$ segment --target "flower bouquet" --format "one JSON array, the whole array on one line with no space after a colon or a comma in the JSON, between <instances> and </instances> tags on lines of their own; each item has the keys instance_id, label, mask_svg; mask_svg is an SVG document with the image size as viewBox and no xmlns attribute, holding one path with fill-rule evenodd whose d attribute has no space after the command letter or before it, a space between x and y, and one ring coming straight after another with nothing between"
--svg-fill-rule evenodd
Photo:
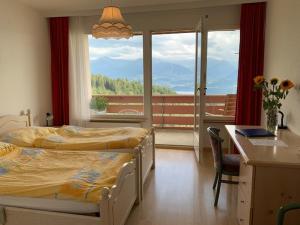
<instances>
[{"instance_id":1,"label":"flower bouquet","mask_svg":"<svg viewBox=\"0 0 300 225\"><path fill-rule=\"evenodd\" d=\"M273 78L268 81L262 76L256 76L254 79L254 86L256 90L262 90L263 100L263 108L266 113L267 119L267 130L268 130L273 133L276 131L278 120L277 114L282 105L281 101L286 98L289 92L289 89L293 88L294 86L293 82L289 80L284 80L280 82L277 78Z\"/></svg>"}]
</instances>

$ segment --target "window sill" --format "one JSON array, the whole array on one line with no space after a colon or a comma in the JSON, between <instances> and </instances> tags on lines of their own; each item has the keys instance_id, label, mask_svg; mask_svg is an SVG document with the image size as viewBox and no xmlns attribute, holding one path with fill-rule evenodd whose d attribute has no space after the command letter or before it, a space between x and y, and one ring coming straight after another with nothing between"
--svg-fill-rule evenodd
<instances>
[{"instance_id":1,"label":"window sill","mask_svg":"<svg viewBox=\"0 0 300 225\"><path fill-rule=\"evenodd\" d=\"M103 115L101 116L92 116L90 120L90 122L104 122L121 123L141 123L146 121L146 118L143 116L107 116Z\"/></svg>"}]
</instances>

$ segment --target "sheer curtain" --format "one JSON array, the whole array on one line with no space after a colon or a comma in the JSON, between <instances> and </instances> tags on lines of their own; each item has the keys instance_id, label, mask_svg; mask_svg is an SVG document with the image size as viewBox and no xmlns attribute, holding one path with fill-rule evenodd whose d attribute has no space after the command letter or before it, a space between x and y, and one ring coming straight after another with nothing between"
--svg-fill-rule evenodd
<instances>
[{"instance_id":1,"label":"sheer curtain","mask_svg":"<svg viewBox=\"0 0 300 225\"><path fill-rule=\"evenodd\" d=\"M90 117L90 112L89 105L91 97L91 78L89 58L89 52L88 35L84 31L81 17L71 17L70 20L69 47L69 63L70 75L69 79L70 101L70 124L72 125L85 126Z\"/></svg>"}]
</instances>

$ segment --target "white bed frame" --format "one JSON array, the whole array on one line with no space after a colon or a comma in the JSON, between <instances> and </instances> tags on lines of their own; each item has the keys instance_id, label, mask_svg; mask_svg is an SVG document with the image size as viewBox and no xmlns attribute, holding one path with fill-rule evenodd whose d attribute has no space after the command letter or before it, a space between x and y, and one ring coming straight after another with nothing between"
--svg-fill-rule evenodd
<instances>
[{"instance_id":1,"label":"white bed frame","mask_svg":"<svg viewBox=\"0 0 300 225\"><path fill-rule=\"evenodd\" d=\"M140 173L141 185L140 189L141 193L140 192L141 200L143 197L143 192L144 188L143 188L147 178L151 170L155 168L155 139L154 128L152 128L149 134L142 140L140 144L135 150L139 152L141 172Z\"/></svg>"},{"instance_id":2,"label":"white bed frame","mask_svg":"<svg viewBox=\"0 0 300 225\"><path fill-rule=\"evenodd\" d=\"M138 179L139 187L139 194L138 201L141 201L143 197L144 184L151 170L155 168L155 139L154 128L152 128L150 132L141 142L138 146L133 149L110 149L110 151L119 152L127 152L131 153L138 154L139 161L136 166L137 166L137 172L139 175L139 181ZM4 133L12 130L31 126L31 114L30 110L26 110L28 111L22 115L18 116L13 115L5 116L0 117L0 135Z\"/></svg>"},{"instance_id":3,"label":"white bed frame","mask_svg":"<svg viewBox=\"0 0 300 225\"><path fill-rule=\"evenodd\" d=\"M10 115L0 116L0 135L1 135L12 130L18 129L20 128L27 127L31 126L31 115L29 110L28 113L26 115L22 115L18 116Z\"/></svg>"},{"instance_id":4,"label":"white bed frame","mask_svg":"<svg viewBox=\"0 0 300 225\"><path fill-rule=\"evenodd\" d=\"M102 192L102 201L99 203L100 207L99 211L100 213L100 217L57 212L52 212L35 209L28 209L17 207L10 207L2 206L0 209L0 215L1 219L4 218L1 224L4 225L46 225L94 225L124 225L129 214L138 196L136 181L136 173L134 161L124 164L120 172L115 185L111 188L104 188Z\"/></svg>"},{"instance_id":5,"label":"white bed frame","mask_svg":"<svg viewBox=\"0 0 300 225\"><path fill-rule=\"evenodd\" d=\"M52 212L35 209L27 209L19 207L14 207L0 206L0 225L38 225L42 224L47 225L124 225L129 214L135 202L139 203L140 182L139 184L140 174L137 169L140 161L138 151L136 148L135 150L137 158L134 159L130 162L125 163L120 171L115 184L112 188L104 188L102 192L102 199L99 205L100 218L99 216L80 215L60 212ZM0 135L10 130L30 126L30 110L27 115L15 116L4 116L0 117Z\"/></svg>"}]
</instances>

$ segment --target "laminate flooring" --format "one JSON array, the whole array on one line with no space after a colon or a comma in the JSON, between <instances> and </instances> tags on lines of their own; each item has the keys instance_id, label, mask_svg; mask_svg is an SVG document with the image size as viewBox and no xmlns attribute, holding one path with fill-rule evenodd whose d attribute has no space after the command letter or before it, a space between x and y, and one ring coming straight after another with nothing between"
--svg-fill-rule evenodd
<instances>
[{"instance_id":1,"label":"laminate flooring","mask_svg":"<svg viewBox=\"0 0 300 225\"><path fill-rule=\"evenodd\" d=\"M214 197L214 193L212 186L215 172L213 168L213 164L211 152L207 151L203 153L203 158L200 164L197 163L193 151L170 150L162 149L156 149L156 169L152 170L146 182L144 190L144 199L139 205L134 207L127 221L126 225L236 225L236 212L237 190L237 185L222 184L218 206L216 209L213 205Z\"/></svg>"}]
</instances>

